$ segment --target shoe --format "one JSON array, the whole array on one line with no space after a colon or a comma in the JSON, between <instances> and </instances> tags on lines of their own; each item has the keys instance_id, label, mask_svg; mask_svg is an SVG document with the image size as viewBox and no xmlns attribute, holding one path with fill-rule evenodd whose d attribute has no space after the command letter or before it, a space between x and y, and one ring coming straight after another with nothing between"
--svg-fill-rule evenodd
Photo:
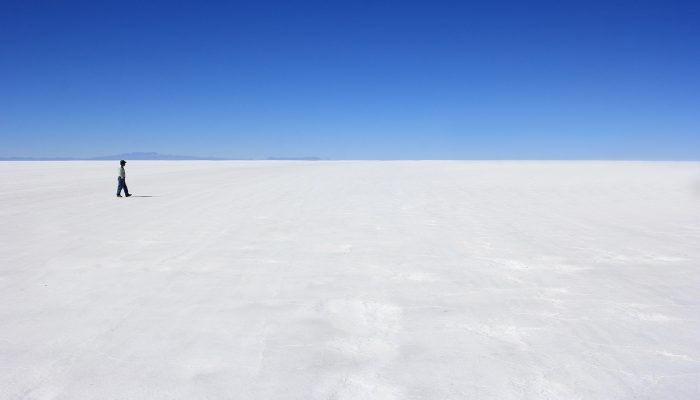
<instances>
[{"instance_id":1,"label":"shoe","mask_svg":"<svg viewBox=\"0 0 700 400\"><path fill-rule=\"evenodd\" d=\"M117 197L124 197L122 196L118 194Z\"/></svg>"},{"instance_id":2,"label":"shoe","mask_svg":"<svg viewBox=\"0 0 700 400\"><path fill-rule=\"evenodd\" d=\"M133 195L129 194L126 194L126 197L130 197Z\"/></svg>"}]
</instances>

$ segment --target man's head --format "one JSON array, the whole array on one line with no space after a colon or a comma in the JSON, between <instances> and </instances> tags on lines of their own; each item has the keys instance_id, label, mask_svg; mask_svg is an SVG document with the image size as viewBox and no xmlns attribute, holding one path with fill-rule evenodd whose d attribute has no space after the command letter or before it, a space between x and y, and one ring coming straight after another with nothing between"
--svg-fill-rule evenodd
<instances>
[{"instance_id":1,"label":"man's head","mask_svg":"<svg viewBox=\"0 0 700 400\"><path fill-rule=\"evenodd\" d=\"M121 160L120 163L120 164L123 168L127 162L125 160Z\"/></svg>"}]
</instances>

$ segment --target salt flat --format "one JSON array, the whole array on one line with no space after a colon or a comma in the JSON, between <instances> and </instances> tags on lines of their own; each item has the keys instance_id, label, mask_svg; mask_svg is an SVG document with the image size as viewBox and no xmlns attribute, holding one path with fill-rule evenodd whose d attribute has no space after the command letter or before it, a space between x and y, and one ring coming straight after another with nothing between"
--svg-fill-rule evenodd
<instances>
[{"instance_id":1,"label":"salt flat","mask_svg":"<svg viewBox=\"0 0 700 400\"><path fill-rule=\"evenodd\" d=\"M700 399L700 163L638 162L338 161L334 162L258 161L132 161L127 164L127 181L133 195L150 197L115 198L118 162L1 162L0 172L0 399L663 399Z\"/></svg>"}]
</instances>

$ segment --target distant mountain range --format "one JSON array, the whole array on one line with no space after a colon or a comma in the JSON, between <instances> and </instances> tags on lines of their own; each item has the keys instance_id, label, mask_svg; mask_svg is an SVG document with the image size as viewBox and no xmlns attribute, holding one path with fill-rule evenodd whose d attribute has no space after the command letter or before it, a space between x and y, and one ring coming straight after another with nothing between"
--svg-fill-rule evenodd
<instances>
[{"instance_id":1,"label":"distant mountain range","mask_svg":"<svg viewBox=\"0 0 700 400\"><path fill-rule=\"evenodd\" d=\"M138 160L218 160L221 158L211 158L182 155L161 154L154 152L132 152L134 153L129 153L114 155L102 156L90 158L92 160L119 160L123 159Z\"/></svg>"},{"instance_id":2,"label":"distant mountain range","mask_svg":"<svg viewBox=\"0 0 700 400\"><path fill-rule=\"evenodd\" d=\"M182 155L161 154L156 152L133 152L122 154L83 158L71 157L0 157L1 161L57 161L100 160L188 160L240 160L242 159L228 158L202 157ZM321 160L321 158L312 156L304 157L268 157L267 160L301 160L312 161Z\"/></svg>"},{"instance_id":3,"label":"distant mountain range","mask_svg":"<svg viewBox=\"0 0 700 400\"><path fill-rule=\"evenodd\" d=\"M298 160L313 161L317 161L322 160L321 158L312 156L307 156L305 157L268 157L267 160Z\"/></svg>"}]
</instances>

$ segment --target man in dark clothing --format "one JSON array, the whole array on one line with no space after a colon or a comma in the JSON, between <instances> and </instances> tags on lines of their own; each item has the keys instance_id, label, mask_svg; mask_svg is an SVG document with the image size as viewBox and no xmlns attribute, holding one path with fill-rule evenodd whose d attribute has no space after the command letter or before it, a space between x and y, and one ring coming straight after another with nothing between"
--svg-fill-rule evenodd
<instances>
[{"instance_id":1,"label":"man in dark clothing","mask_svg":"<svg viewBox=\"0 0 700 400\"><path fill-rule=\"evenodd\" d=\"M121 194L122 189L124 190L125 194L126 197L130 197L131 195L128 190L125 179L125 169L124 169L126 162L125 160L121 160L120 163L120 167L118 179L118 182L117 197L122 197Z\"/></svg>"}]
</instances>

